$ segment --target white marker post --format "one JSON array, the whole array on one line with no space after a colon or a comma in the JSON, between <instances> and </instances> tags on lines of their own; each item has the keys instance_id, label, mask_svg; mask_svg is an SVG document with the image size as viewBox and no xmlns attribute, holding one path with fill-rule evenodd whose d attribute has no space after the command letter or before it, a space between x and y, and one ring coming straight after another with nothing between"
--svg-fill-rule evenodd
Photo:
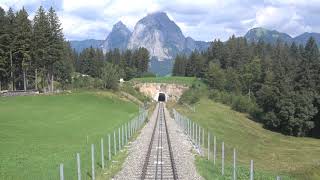
<instances>
[{"instance_id":1,"label":"white marker post","mask_svg":"<svg viewBox=\"0 0 320 180\"><path fill-rule=\"evenodd\" d=\"M221 162L221 171L223 177L224 174L224 158L225 160L224 153L224 142L222 142L222 154L221 159L222 157Z\"/></svg>"},{"instance_id":2,"label":"white marker post","mask_svg":"<svg viewBox=\"0 0 320 180\"><path fill-rule=\"evenodd\" d=\"M91 153L92 167L92 180L95 180L95 168L94 163L95 165L94 156L94 144L92 144L91 147Z\"/></svg>"},{"instance_id":3,"label":"white marker post","mask_svg":"<svg viewBox=\"0 0 320 180\"><path fill-rule=\"evenodd\" d=\"M208 132L208 143L207 148L208 150L207 155L208 153L207 157L208 155L208 160L210 160L210 132Z\"/></svg>"},{"instance_id":4,"label":"white marker post","mask_svg":"<svg viewBox=\"0 0 320 180\"><path fill-rule=\"evenodd\" d=\"M111 160L111 141L110 134L108 134L108 160Z\"/></svg>"},{"instance_id":5,"label":"white marker post","mask_svg":"<svg viewBox=\"0 0 320 180\"><path fill-rule=\"evenodd\" d=\"M64 180L64 169L63 164L60 164L60 180Z\"/></svg>"},{"instance_id":6,"label":"white marker post","mask_svg":"<svg viewBox=\"0 0 320 180\"><path fill-rule=\"evenodd\" d=\"M250 162L250 180L254 180L254 163L252 159Z\"/></svg>"},{"instance_id":7,"label":"white marker post","mask_svg":"<svg viewBox=\"0 0 320 180\"><path fill-rule=\"evenodd\" d=\"M78 180L81 180L81 168L80 155L78 152L76 156L77 158L77 172Z\"/></svg>"},{"instance_id":8,"label":"white marker post","mask_svg":"<svg viewBox=\"0 0 320 180\"><path fill-rule=\"evenodd\" d=\"M236 180L237 179L236 174L236 149L233 149L233 180Z\"/></svg>"},{"instance_id":9,"label":"white marker post","mask_svg":"<svg viewBox=\"0 0 320 180\"><path fill-rule=\"evenodd\" d=\"M216 136L214 136L214 147L213 152L214 150L213 155L213 156L214 160L213 158L214 162L214 166L216 163Z\"/></svg>"},{"instance_id":10,"label":"white marker post","mask_svg":"<svg viewBox=\"0 0 320 180\"><path fill-rule=\"evenodd\" d=\"M101 138L101 161L102 169L106 168L105 167L104 162L104 145L103 138Z\"/></svg>"}]
</instances>

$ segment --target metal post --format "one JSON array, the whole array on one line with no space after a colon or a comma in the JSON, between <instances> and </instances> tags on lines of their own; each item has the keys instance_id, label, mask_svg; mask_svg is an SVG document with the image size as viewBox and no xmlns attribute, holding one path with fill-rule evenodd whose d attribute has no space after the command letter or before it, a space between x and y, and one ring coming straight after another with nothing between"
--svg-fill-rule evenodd
<instances>
[{"instance_id":1,"label":"metal post","mask_svg":"<svg viewBox=\"0 0 320 180\"><path fill-rule=\"evenodd\" d=\"M111 141L110 134L108 134L108 160L111 160Z\"/></svg>"},{"instance_id":2,"label":"metal post","mask_svg":"<svg viewBox=\"0 0 320 180\"><path fill-rule=\"evenodd\" d=\"M123 148L125 143L124 142L124 126L122 124L122 146Z\"/></svg>"},{"instance_id":3,"label":"metal post","mask_svg":"<svg viewBox=\"0 0 320 180\"><path fill-rule=\"evenodd\" d=\"M119 151L120 151L122 147L121 146L121 130L122 129L118 128L118 141L119 145L118 143Z\"/></svg>"},{"instance_id":4,"label":"metal post","mask_svg":"<svg viewBox=\"0 0 320 180\"><path fill-rule=\"evenodd\" d=\"M197 133L198 135L197 130L197 124L195 124L195 142L194 140L195 144L196 146L197 144Z\"/></svg>"},{"instance_id":5,"label":"metal post","mask_svg":"<svg viewBox=\"0 0 320 180\"><path fill-rule=\"evenodd\" d=\"M236 180L237 179L236 174L236 149L233 149L233 180Z\"/></svg>"},{"instance_id":6,"label":"metal post","mask_svg":"<svg viewBox=\"0 0 320 180\"><path fill-rule=\"evenodd\" d=\"M208 142L207 146L208 152L207 151L208 160L210 160L210 132L208 132Z\"/></svg>"},{"instance_id":7,"label":"metal post","mask_svg":"<svg viewBox=\"0 0 320 180\"><path fill-rule=\"evenodd\" d=\"M220 168L222 168L221 172L223 176L224 174L224 157L225 159L224 154L224 142L222 142L222 154L221 159L222 157L221 161L221 165L222 167Z\"/></svg>"},{"instance_id":8,"label":"metal post","mask_svg":"<svg viewBox=\"0 0 320 180\"><path fill-rule=\"evenodd\" d=\"M116 131L114 131L114 154L116 155L117 154L117 150L116 145L117 144L116 141Z\"/></svg>"},{"instance_id":9,"label":"metal post","mask_svg":"<svg viewBox=\"0 0 320 180\"><path fill-rule=\"evenodd\" d=\"M277 175L276 180L281 180L280 176L278 176Z\"/></svg>"},{"instance_id":10,"label":"metal post","mask_svg":"<svg viewBox=\"0 0 320 180\"><path fill-rule=\"evenodd\" d=\"M198 145L200 150L201 148L201 126L198 126L199 129L198 134L199 132L198 137Z\"/></svg>"},{"instance_id":11,"label":"metal post","mask_svg":"<svg viewBox=\"0 0 320 180\"><path fill-rule=\"evenodd\" d=\"M104 145L103 138L101 138L101 162L102 168L103 170L105 166L104 165Z\"/></svg>"},{"instance_id":12,"label":"metal post","mask_svg":"<svg viewBox=\"0 0 320 180\"><path fill-rule=\"evenodd\" d=\"M125 142L127 145L128 141L128 124L126 122L125 127L125 140L126 140Z\"/></svg>"},{"instance_id":13,"label":"metal post","mask_svg":"<svg viewBox=\"0 0 320 180\"><path fill-rule=\"evenodd\" d=\"M94 144L92 144L91 147L91 152L92 166L92 180L95 180L95 170L94 163L95 165L94 158Z\"/></svg>"},{"instance_id":14,"label":"metal post","mask_svg":"<svg viewBox=\"0 0 320 180\"><path fill-rule=\"evenodd\" d=\"M254 180L254 163L252 159L250 162L250 180Z\"/></svg>"},{"instance_id":15,"label":"metal post","mask_svg":"<svg viewBox=\"0 0 320 180\"><path fill-rule=\"evenodd\" d=\"M63 164L60 164L60 180L64 180L64 169Z\"/></svg>"},{"instance_id":16,"label":"metal post","mask_svg":"<svg viewBox=\"0 0 320 180\"><path fill-rule=\"evenodd\" d=\"M202 129L202 146L205 147L205 137L204 139L205 135L205 131L203 127Z\"/></svg>"},{"instance_id":17,"label":"metal post","mask_svg":"<svg viewBox=\"0 0 320 180\"><path fill-rule=\"evenodd\" d=\"M76 156L77 158L77 172L78 180L81 180L81 168L80 155L78 152Z\"/></svg>"},{"instance_id":18,"label":"metal post","mask_svg":"<svg viewBox=\"0 0 320 180\"><path fill-rule=\"evenodd\" d=\"M214 166L216 163L216 136L214 136L214 147L213 152L214 150L213 155L213 156L214 160L213 158L214 162Z\"/></svg>"}]
</instances>

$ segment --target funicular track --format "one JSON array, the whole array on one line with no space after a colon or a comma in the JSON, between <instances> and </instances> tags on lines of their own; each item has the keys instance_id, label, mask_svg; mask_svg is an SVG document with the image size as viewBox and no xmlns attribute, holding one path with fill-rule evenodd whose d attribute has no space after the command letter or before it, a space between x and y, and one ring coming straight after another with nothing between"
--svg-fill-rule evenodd
<instances>
[{"instance_id":1,"label":"funicular track","mask_svg":"<svg viewBox=\"0 0 320 180\"><path fill-rule=\"evenodd\" d=\"M141 176L141 179L166 179L166 180L170 179L177 180L178 178L171 146L168 128L167 129L166 115L165 117L164 105L161 101L158 104L158 110L156 120L148 149L143 168Z\"/></svg>"}]
</instances>

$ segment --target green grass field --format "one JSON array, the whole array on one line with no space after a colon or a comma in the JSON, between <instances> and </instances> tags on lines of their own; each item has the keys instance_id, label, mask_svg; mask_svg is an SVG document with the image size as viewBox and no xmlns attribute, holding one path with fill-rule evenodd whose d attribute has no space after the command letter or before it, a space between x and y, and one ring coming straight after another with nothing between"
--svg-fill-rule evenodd
<instances>
[{"instance_id":1,"label":"green grass field","mask_svg":"<svg viewBox=\"0 0 320 180\"><path fill-rule=\"evenodd\" d=\"M131 82L138 83L163 83L176 84L180 84L190 86L195 80L196 82L196 78L192 77L181 77L171 76L169 77L154 77L136 78L132 79Z\"/></svg>"},{"instance_id":2,"label":"green grass field","mask_svg":"<svg viewBox=\"0 0 320 180\"><path fill-rule=\"evenodd\" d=\"M175 105L176 109L208 130L213 134L217 136L218 146L218 158L221 158L221 141L225 142L227 164L227 168L231 166L233 148L237 148L238 163L243 174L248 174L250 160L254 159L255 169L260 175L258 179L275 179L275 175L280 175L286 179L301 179L316 180L320 179L320 139L302 138L292 137L269 131L263 128L260 124L248 119L246 114L239 113L234 111L229 107L212 101L208 99L202 98L196 106L196 112L191 112L189 108L181 105ZM198 170L202 175L208 179L215 177L214 179L230 179L231 176L222 177L216 175L220 173L218 168L212 166L213 163L201 158L197 158L196 162ZM249 179L245 175L241 179Z\"/></svg>"},{"instance_id":3,"label":"green grass field","mask_svg":"<svg viewBox=\"0 0 320 180\"><path fill-rule=\"evenodd\" d=\"M135 117L138 112L138 106L109 92L79 92L77 93L56 95L52 96L1 97L0 98L0 179L15 180L58 179L58 167L59 163L64 163L66 178L75 177L76 168L75 153L79 152L81 156L82 169L90 169L90 144L94 143L96 146L97 162L99 159L99 148L98 144L101 137L105 137L109 133L119 126ZM83 179L87 179L90 177L83 172Z\"/></svg>"}]
</instances>

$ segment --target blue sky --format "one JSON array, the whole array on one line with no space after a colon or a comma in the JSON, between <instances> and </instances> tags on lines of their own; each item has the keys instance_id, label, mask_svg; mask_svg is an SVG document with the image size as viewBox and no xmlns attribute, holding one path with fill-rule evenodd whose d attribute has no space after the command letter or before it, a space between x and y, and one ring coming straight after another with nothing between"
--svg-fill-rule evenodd
<instances>
[{"instance_id":1,"label":"blue sky","mask_svg":"<svg viewBox=\"0 0 320 180\"><path fill-rule=\"evenodd\" d=\"M6 10L10 7L18 9L24 6L30 14L30 19L32 19L37 8L41 5L47 8L53 6L57 11L61 21L66 39L70 40L95 39L105 39L115 23L120 20L132 30L136 22L148 14L157 11L163 11L167 13L170 18L176 22L181 29L185 36L189 36L197 40L210 41L214 39L220 39L225 40L233 34L240 36L244 35L248 30L254 27L263 27L276 30L287 33L292 36L298 35L304 32L320 32L320 0L240 0L138 0L0 0L0 6Z\"/></svg>"}]
</instances>

